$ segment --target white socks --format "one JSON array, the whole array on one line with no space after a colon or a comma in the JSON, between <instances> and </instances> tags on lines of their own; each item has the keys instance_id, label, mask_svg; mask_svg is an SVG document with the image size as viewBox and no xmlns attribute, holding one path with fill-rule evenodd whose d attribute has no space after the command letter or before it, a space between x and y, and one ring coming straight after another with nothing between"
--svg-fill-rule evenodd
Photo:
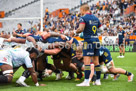
<instances>
[{"instance_id":1,"label":"white socks","mask_svg":"<svg viewBox=\"0 0 136 91\"><path fill-rule=\"evenodd\" d=\"M24 82L26 79L26 77L22 76L18 79L18 80L22 82Z\"/></svg>"}]
</instances>

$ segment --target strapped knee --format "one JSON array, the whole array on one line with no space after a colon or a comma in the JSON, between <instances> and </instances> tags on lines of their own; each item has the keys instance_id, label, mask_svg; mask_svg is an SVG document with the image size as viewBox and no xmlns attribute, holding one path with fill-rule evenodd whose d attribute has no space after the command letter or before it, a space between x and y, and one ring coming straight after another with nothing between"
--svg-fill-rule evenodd
<instances>
[{"instance_id":1,"label":"strapped knee","mask_svg":"<svg viewBox=\"0 0 136 91\"><path fill-rule=\"evenodd\" d=\"M7 70L3 72L3 76L2 74L0 78L2 79L0 79L2 83L7 83L12 81L13 75L13 70Z\"/></svg>"}]
</instances>

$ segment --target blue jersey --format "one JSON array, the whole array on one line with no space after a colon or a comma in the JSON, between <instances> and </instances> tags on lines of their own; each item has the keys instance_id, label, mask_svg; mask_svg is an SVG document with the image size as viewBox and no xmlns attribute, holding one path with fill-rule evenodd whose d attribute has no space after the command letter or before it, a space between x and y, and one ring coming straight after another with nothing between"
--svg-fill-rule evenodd
<instances>
[{"instance_id":1,"label":"blue jersey","mask_svg":"<svg viewBox=\"0 0 136 91\"><path fill-rule=\"evenodd\" d=\"M67 41L60 38L62 37L50 37L46 39L43 39L41 36L40 41L42 41L44 43L50 43L61 42L65 42Z\"/></svg>"},{"instance_id":2,"label":"blue jersey","mask_svg":"<svg viewBox=\"0 0 136 91\"><path fill-rule=\"evenodd\" d=\"M76 54L76 47L80 45L79 44L78 42L74 37L73 39L71 51L71 55L73 58Z\"/></svg>"},{"instance_id":3,"label":"blue jersey","mask_svg":"<svg viewBox=\"0 0 136 91\"><path fill-rule=\"evenodd\" d=\"M112 58L110 52L107 48L103 47L100 48L100 52L99 61L100 63L103 62L106 64L110 62L111 60L112 62Z\"/></svg>"},{"instance_id":4,"label":"blue jersey","mask_svg":"<svg viewBox=\"0 0 136 91\"><path fill-rule=\"evenodd\" d=\"M73 39L72 45L70 51L72 57L74 57L76 53L76 48L79 44L77 40L74 38ZM66 42L68 40L64 40L59 37L55 39L54 40L54 41L61 42ZM72 37L68 37L70 41L72 38Z\"/></svg>"},{"instance_id":5,"label":"blue jersey","mask_svg":"<svg viewBox=\"0 0 136 91\"><path fill-rule=\"evenodd\" d=\"M118 37L120 42L123 41L125 32L123 29L122 32L121 30L118 34Z\"/></svg>"},{"instance_id":6,"label":"blue jersey","mask_svg":"<svg viewBox=\"0 0 136 91\"><path fill-rule=\"evenodd\" d=\"M97 30L101 25L101 24L98 18L95 16L89 13L90 14L87 14L80 18L80 25L81 23L85 24L85 27L83 33L84 43L83 47L84 45L83 50L83 56L99 56L99 48L98 50L99 44L97 46L97 42L99 42L98 35L97 34Z\"/></svg>"},{"instance_id":7,"label":"blue jersey","mask_svg":"<svg viewBox=\"0 0 136 91\"><path fill-rule=\"evenodd\" d=\"M85 24L85 28L83 32L84 36L85 41L86 40L91 39L96 39L97 38L98 40L98 37L96 37L97 35L97 30L101 25L101 24L98 18L92 14L88 13L90 14L87 14L80 18L80 23L84 23Z\"/></svg>"},{"instance_id":8,"label":"blue jersey","mask_svg":"<svg viewBox=\"0 0 136 91\"><path fill-rule=\"evenodd\" d=\"M18 34L25 34L27 32L24 30L16 30L15 32ZM19 38L26 39L23 37L16 36L16 38Z\"/></svg>"},{"instance_id":9,"label":"blue jersey","mask_svg":"<svg viewBox=\"0 0 136 91\"><path fill-rule=\"evenodd\" d=\"M40 40L45 43L47 43L48 41L48 43L61 42L66 42L68 40L64 40L60 38L62 37L50 37L46 39L43 39L41 36ZM79 45L78 41L74 38L73 37L72 48L71 47L70 52L72 57L75 56L76 49L76 45L77 47ZM70 41L72 38L72 37L68 37Z\"/></svg>"}]
</instances>

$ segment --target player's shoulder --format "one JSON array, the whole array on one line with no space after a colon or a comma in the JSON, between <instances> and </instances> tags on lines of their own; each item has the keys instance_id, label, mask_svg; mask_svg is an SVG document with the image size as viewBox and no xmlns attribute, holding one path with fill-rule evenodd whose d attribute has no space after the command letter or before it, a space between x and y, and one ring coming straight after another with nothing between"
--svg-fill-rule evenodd
<instances>
[{"instance_id":1,"label":"player's shoulder","mask_svg":"<svg viewBox=\"0 0 136 91\"><path fill-rule=\"evenodd\" d=\"M108 50L106 47L100 47L100 51L103 51Z\"/></svg>"},{"instance_id":2,"label":"player's shoulder","mask_svg":"<svg viewBox=\"0 0 136 91\"><path fill-rule=\"evenodd\" d=\"M14 48L12 49L21 53L21 55L29 55L29 52L24 49L20 47L21 48Z\"/></svg>"},{"instance_id":3,"label":"player's shoulder","mask_svg":"<svg viewBox=\"0 0 136 91\"><path fill-rule=\"evenodd\" d=\"M124 32L125 32L125 30L121 30Z\"/></svg>"}]
</instances>

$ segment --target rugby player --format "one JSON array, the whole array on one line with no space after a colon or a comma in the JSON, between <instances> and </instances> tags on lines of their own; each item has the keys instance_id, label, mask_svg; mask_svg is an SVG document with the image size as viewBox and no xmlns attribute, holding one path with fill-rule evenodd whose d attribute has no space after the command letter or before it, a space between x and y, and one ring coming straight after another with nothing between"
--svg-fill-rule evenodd
<instances>
[{"instance_id":1,"label":"rugby player","mask_svg":"<svg viewBox=\"0 0 136 91\"><path fill-rule=\"evenodd\" d=\"M107 48L103 47L100 48L100 53L99 60L100 64L103 64L104 61L104 65L105 64L107 68L106 68L103 66L101 66L101 72L106 73L113 73L114 75L114 80L118 80L117 79L119 75L117 74L123 74L127 76L128 78L128 82L132 82L133 80L134 75L132 73L125 70L121 68L116 68L115 66L112 58L110 52Z\"/></svg>"},{"instance_id":2,"label":"rugby player","mask_svg":"<svg viewBox=\"0 0 136 91\"><path fill-rule=\"evenodd\" d=\"M37 81L37 76L32 64L32 60L33 60L37 57L38 53L38 51L34 48L27 48L27 50L26 51L22 49L18 48L17 49L1 50L0 53L1 54L0 61L0 68L3 74L0 75L0 83L8 83L12 82L13 74L13 69L16 68L18 69L20 66L25 65L28 70L30 73L33 81L36 86L39 86L38 79ZM44 86L44 84L41 84L41 86Z\"/></svg>"},{"instance_id":3,"label":"rugby player","mask_svg":"<svg viewBox=\"0 0 136 91\"><path fill-rule=\"evenodd\" d=\"M22 24L20 23L17 24L18 29L16 30L17 31L13 30L13 36L17 38L25 39L26 36L23 35L27 32L26 31L22 29Z\"/></svg>"},{"instance_id":4,"label":"rugby player","mask_svg":"<svg viewBox=\"0 0 136 91\"><path fill-rule=\"evenodd\" d=\"M96 85L101 85L100 78L101 72L99 62L99 45L98 43L99 41L97 33L97 29L101 27L101 23L100 23L99 19L92 14L91 15L90 9L88 5L83 5L82 7L81 5L80 11L82 15L85 15L81 17L80 20L79 29L78 27L77 31L74 31L75 36L78 32L79 33L83 32L84 36L84 44L83 51L85 70L85 81L84 79L83 83L79 84L76 85L78 86L90 86L89 78L90 72L90 60L93 60L93 64L94 63L97 76ZM90 48L87 48L88 47Z\"/></svg>"},{"instance_id":5,"label":"rugby player","mask_svg":"<svg viewBox=\"0 0 136 91\"><path fill-rule=\"evenodd\" d=\"M82 47L80 46L79 45L76 49L76 55L73 59L72 57L72 62L77 68L78 69L76 81L80 80L83 76L82 71L84 71L84 65L83 60ZM69 75L69 77L67 78L71 79L73 78Z\"/></svg>"},{"instance_id":6,"label":"rugby player","mask_svg":"<svg viewBox=\"0 0 136 91\"><path fill-rule=\"evenodd\" d=\"M117 57L120 58L124 58L125 56L125 40L126 34L122 27L120 26L118 26L117 29L119 30L118 33L118 40L120 52L119 50L120 54L121 55Z\"/></svg>"}]
</instances>

